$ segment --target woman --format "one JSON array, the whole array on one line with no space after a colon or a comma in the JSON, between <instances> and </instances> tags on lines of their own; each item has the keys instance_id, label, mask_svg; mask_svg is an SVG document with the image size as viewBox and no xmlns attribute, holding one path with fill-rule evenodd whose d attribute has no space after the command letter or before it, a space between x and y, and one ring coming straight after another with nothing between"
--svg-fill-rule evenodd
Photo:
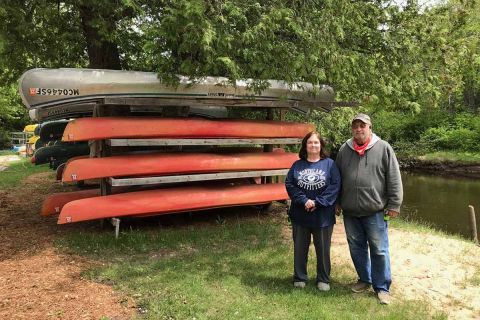
<instances>
[{"instance_id":1,"label":"woman","mask_svg":"<svg viewBox=\"0 0 480 320\"><path fill-rule=\"evenodd\" d=\"M289 216L292 222L294 249L294 271L293 282L295 287L304 288L308 279L307 274L307 264L309 248L312 234L317 258L317 288L322 291L330 291L330 271L331 267L330 254L331 237L335 220L335 206L341 183L340 175L337 167L332 159L328 158L324 150L325 143L318 132L312 131L303 138L298 160L293 164L287 175L285 182L287 191L292 202L289 212Z\"/></svg>"}]
</instances>

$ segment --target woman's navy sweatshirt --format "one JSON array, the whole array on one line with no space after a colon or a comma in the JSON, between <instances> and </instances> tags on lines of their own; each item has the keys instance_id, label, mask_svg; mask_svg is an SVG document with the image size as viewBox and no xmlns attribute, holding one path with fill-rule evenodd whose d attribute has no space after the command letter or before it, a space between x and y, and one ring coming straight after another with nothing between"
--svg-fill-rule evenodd
<instances>
[{"instance_id":1,"label":"woman's navy sweatshirt","mask_svg":"<svg viewBox=\"0 0 480 320\"><path fill-rule=\"evenodd\" d=\"M285 182L287 192L292 202L289 212L290 219L295 224L310 228L319 228L329 226L335 224L335 206L341 185L341 180L339 171L333 160L329 158L324 158L315 163L300 159L293 164L288 173ZM315 201L315 210L310 212L305 211L305 204L309 199Z\"/></svg>"}]
</instances>

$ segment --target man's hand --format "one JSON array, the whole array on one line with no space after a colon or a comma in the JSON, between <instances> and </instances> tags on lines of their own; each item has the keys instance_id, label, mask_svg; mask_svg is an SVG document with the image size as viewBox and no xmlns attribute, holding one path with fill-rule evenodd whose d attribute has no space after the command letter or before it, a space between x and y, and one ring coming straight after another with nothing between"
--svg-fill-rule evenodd
<instances>
[{"instance_id":1,"label":"man's hand","mask_svg":"<svg viewBox=\"0 0 480 320\"><path fill-rule=\"evenodd\" d=\"M387 215L391 218L396 218L399 214L399 212L392 210L388 210L384 213Z\"/></svg>"},{"instance_id":2,"label":"man's hand","mask_svg":"<svg viewBox=\"0 0 480 320\"><path fill-rule=\"evenodd\" d=\"M340 216L341 212L342 214L342 209L340 205L337 203L335 206L335 214L338 216Z\"/></svg>"},{"instance_id":3,"label":"man's hand","mask_svg":"<svg viewBox=\"0 0 480 320\"><path fill-rule=\"evenodd\" d=\"M305 209L307 212L311 212L315 210L316 209L315 207L315 203L314 201L309 199L305 204Z\"/></svg>"}]
</instances>

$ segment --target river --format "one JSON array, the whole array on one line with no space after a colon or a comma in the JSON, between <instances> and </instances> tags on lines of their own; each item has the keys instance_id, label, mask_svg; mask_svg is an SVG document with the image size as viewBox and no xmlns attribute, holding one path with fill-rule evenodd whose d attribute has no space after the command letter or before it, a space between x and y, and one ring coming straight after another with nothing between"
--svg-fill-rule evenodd
<instances>
[{"instance_id":1,"label":"river","mask_svg":"<svg viewBox=\"0 0 480 320\"><path fill-rule=\"evenodd\" d=\"M474 205L477 218L477 229L479 228L480 212L480 180L470 179L459 179L436 176L430 176L411 173L407 172L403 172L402 177L404 188L404 201L402 207L402 215L410 220L426 222L435 228L451 233L460 234L470 239L471 235L469 224L469 214L468 205Z\"/></svg>"}]
</instances>

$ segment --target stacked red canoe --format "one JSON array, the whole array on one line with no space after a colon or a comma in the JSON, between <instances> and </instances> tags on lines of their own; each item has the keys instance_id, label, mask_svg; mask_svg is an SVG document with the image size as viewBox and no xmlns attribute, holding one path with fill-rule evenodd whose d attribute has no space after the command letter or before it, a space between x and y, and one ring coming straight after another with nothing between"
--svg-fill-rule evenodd
<instances>
[{"instance_id":1,"label":"stacked red canoe","mask_svg":"<svg viewBox=\"0 0 480 320\"><path fill-rule=\"evenodd\" d=\"M260 204L289 198L282 183L254 184L241 184L220 182L211 184L171 186L149 190L125 192L125 188L114 189L114 194L101 196L99 189L93 190L54 194L47 198L42 209L42 216L60 212L58 224L115 217L160 215L169 213L201 210L221 207ZM101 158L80 158L67 162L63 172L62 181L67 182L101 178L144 177L261 170L288 169L298 157L296 154L283 152L253 152L210 152L206 153L190 152L159 152L119 155ZM101 117L97 118L82 118L71 121L66 128L62 140L74 142L78 141L116 139L176 138L180 139L233 138L301 138L315 127L309 124L272 121L230 120L210 120L190 118L144 118L122 117Z\"/></svg>"}]
</instances>

